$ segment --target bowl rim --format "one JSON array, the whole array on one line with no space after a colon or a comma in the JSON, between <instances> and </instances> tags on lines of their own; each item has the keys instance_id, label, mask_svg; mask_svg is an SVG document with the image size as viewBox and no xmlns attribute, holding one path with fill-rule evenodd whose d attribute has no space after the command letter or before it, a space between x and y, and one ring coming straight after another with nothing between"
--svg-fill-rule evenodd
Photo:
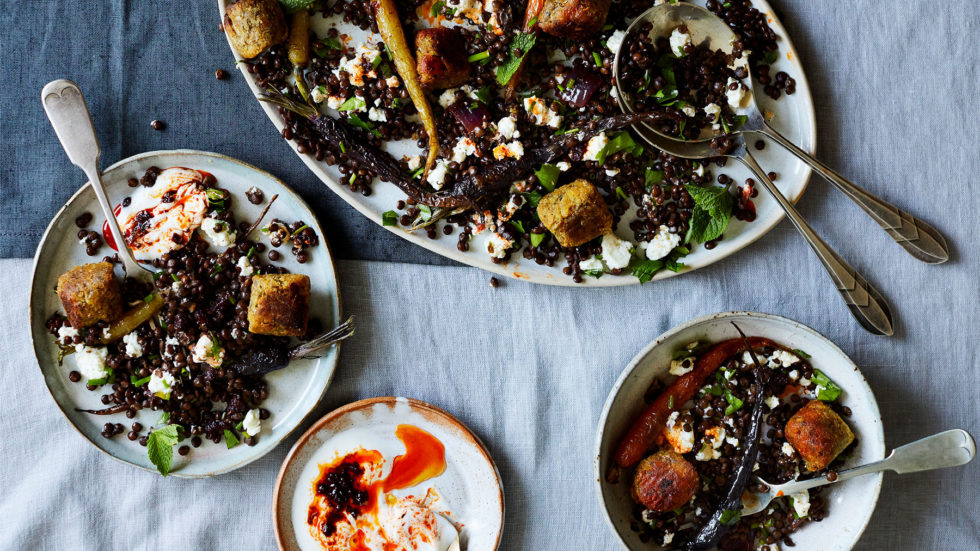
<instances>
[{"instance_id":1,"label":"bowl rim","mask_svg":"<svg viewBox=\"0 0 980 551\"><path fill-rule=\"evenodd\" d=\"M611 516L603 495L604 476L601 470L603 441L606 433L609 414L617 396L626 381L645 358L657 347L684 330L717 320L752 318L789 326L823 342L847 360L847 367L853 369L868 388L869 401L867 405L876 422L877 429L872 435L875 443L886 451L882 419L875 396L862 371L838 345L814 329L802 323L780 315L751 311L725 311L702 316L689 320L671 328L659 335L631 359L611 388L605 402L597 425L593 451L593 474L594 488L606 525L625 549L630 547L619 532ZM883 473L879 472L869 475L874 479L872 504L859 530L854 533L854 539L849 548L853 549L870 522L878 502L883 481Z\"/></svg>"},{"instance_id":2,"label":"bowl rim","mask_svg":"<svg viewBox=\"0 0 980 551\"><path fill-rule=\"evenodd\" d=\"M342 318L343 308L340 292L340 281L337 275L337 264L329 243L322 231L322 227L314 212L300 195L281 179L269 172L251 164L220 153L184 148L180 149L144 151L119 160L100 171L101 176L143 159L153 157L189 155L215 159L239 165L249 170L259 173L280 185L287 194L311 213L322 244L330 260L330 273L326 274L334 280L334 292L331 297L334 303L333 314L339 322ZM276 449L283 441L293 434L306 422L332 383L339 361L341 343L337 343L331 357L328 376L322 389L312 407L304 413L300 422L277 438L275 443L264 451L222 468L206 473L184 473L179 470L169 472L167 476L188 479L208 478L231 472L252 463ZM51 236L56 222L78 198L92 186L86 177L84 183L53 216L41 236L31 262L31 281L28 291L27 318L30 325L35 312L33 298L38 281L38 268L42 250ZM158 473L155 469L131 462L108 451L87 435L74 423L54 394L44 375L44 369L41 365L41 354L36 336L28 326L35 362L44 380L47 392L70 427L100 452L121 463L147 472Z\"/></svg>"},{"instance_id":3,"label":"bowl rim","mask_svg":"<svg viewBox=\"0 0 980 551\"><path fill-rule=\"evenodd\" d=\"M271 510L274 535L278 549L287 551L280 528L278 511L281 499L286 500L282 495L282 485L286 472L293 461L314 435L331 422L347 414L380 404L393 406L398 403L407 404L412 408L430 412L444 419L461 432L480 453L492 468L497 484L498 497L500 504L501 521L496 530L496 536L493 549L499 548L506 519L506 505L502 479L499 469L485 444L470 428L454 415L439 407L418 399L392 396L382 396L363 399L343 405L329 412L319 419L302 434L289 451L284 459L276 476L272 497Z\"/></svg>"}]
</instances>

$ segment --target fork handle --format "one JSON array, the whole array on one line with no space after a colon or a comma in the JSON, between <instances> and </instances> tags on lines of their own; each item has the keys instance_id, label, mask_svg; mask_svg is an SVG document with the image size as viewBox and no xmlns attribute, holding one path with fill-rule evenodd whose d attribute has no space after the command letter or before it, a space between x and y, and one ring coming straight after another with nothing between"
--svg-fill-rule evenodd
<instances>
[{"instance_id":1,"label":"fork handle","mask_svg":"<svg viewBox=\"0 0 980 551\"><path fill-rule=\"evenodd\" d=\"M890 310L883 296L832 249L810 226L773 183L751 154L746 150L738 158L754 173L757 178L781 206L787 216L815 253L831 277L852 314L865 329L874 334L891 336L894 332Z\"/></svg>"},{"instance_id":2,"label":"fork handle","mask_svg":"<svg viewBox=\"0 0 980 551\"><path fill-rule=\"evenodd\" d=\"M867 474L888 470L901 474L959 466L972 462L976 454L976 445L971 435L963 429L953 429L929 436L894 449L888 457L882 460L839 472L833 483L824 476L792 484L791 488L786 488L784 493L789 494L824 485L839 482Z\"/></svg>"},{"instance_id":3,"label":"fork handle","mask_svg":"<svg viewBox=\"0 0 980 551\"><path fill-rule=\"evenodd\" d=\"M768 125L764 124L758 131L781 145L820 174L859 206L873 219L900 245L911 255L922 262L933 264L946 262L949 258L949 251L945 238L933 227L860 187L838 173L790 141Z\"/></svg>"},{"instance_id":4,"label":"fork handle","mask_svg":"<svg viewBox=\"0 0 980 551\"><path fill-rule=\"evenodd\" d=\"M86 101L79 87L72 80L60 79L48 83L42 90L41 98L44 109L61 143L71 162L84 171L95 193L117 247L118 252L129 277L136 277L141 273L141 269L126 245L119 227L112 207L103 188L98 163L101 151Z\"/></svg>"}]
</instances>

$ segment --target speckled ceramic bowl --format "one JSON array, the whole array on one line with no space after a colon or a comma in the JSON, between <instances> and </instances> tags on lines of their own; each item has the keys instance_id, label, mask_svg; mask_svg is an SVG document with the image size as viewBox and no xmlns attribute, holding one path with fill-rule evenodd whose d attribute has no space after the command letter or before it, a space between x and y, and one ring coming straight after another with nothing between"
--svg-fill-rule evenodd
<instances>
[{"instance_id":1,"label":"speckled ceramic bowl","mask_svg":"<svg viewBox=\"0 0 980 551\"><path fill-rule=\"evenodd\" d=\"M313 497L313 483L319 474L319 464L327 463L360 447L379 450L388 462L404 451L404 446L395 435L395 428L402 424L414 425L430 433L445 445L446 470L442 474L410 489L418 493L420 488L435 487L440 495L440 504L446 507L462 526L460 537L461 548L467 551L492 551L499 545L504 516L504 497L499 473L486 447L465 425L444 410L418 400L392 397L381 397L362 400L338 408L317 421L297 442L284 461L279 473L273 495L273 520L279 548L290 551L320 549L310 533L306 521L309 505Z\"/></svg>"},{"instance_id":2,"label":"speckled ceramic bowl","mask_svg":"<svg viewBox=\"0 0 980 551\"><path fill-rule=\"evenodd\" d=\"M646 405L643 396L653 380L666 375L673 351L693 341L714 342L739 337L732 320L750 336L765 336L791 349L802 349L812 356L808 361L843 388L841 401L853 411L848 421L858 439L858 443L846 466L855 466L882 459L885 453L883 430L880 414L873 393L858 368L836 345L809 327L780 316L749 312L731 312L714 314L689 321L666 332L645 348L631 361L611 390L599 422L595 447L594 473L596 489L610 528L627 548L647 551L661 549L657 544L640 542L637 532L630 530L634 505L629 493L628 476L614 484L608 482L605 476L614 461L612 457L619 440ZM882 473L875 473L830 486L823 494L828 501L828 516L821 522L810 523L792 535L798 551L847 551L855 545L871 517L881 489Z\"/></svg>"},{"instance_id":3,"label":"speckled ceramic bowl","mask_svg":"<svg viewBox=\"0 0 980 551\"><path fill-rule=\"evenodd\" d=\"M160 413L144 409L132 421L123 415L97 416L79 412L75 409L103 409L99 391L89 392L82 383L70 383L67 372L73 369L70 356L60 366L57 360L58 348L54 339L46 330L45 321L62 307L53 291L58 277L70 267L99 260L112 250L104 245L96 257L89 257L76 237L75 218L86 211L95 215L90 228L100 228L104 220L91 186L86 183L55 216L43 236L34 259L30 304L31 333L35 354L50 393L68 421L97 448L120 461L156 472L143 447L121 435L108 440L100 435L102 425L107 422L130 424L136 420L148 428L159 423ZM312 293L311 316L319 318L325 328L335 326L340 318L340 302L334 265L321 227L305 202L277 178L252 166L219 154L185 150L143 153L118 162L103 171L103 184L111 201L116 204L131 193L126 180L132 177L140 178L149 166L164 168L178 166L204 170L213 174L221 187L229 190L236 198L233 209L239 220L254 220L265 205L254 205L245 199L245 191L254 185L260 188L267 199L275 194L279 195L265 219L305 220L320 236L320 244L312 250L308 263L298 264L292 254L283 254L280 264L292 272L310 275ZM263 404L273 415L265 422L255 447L242 445L230 450L223 445L206 442L187 456L174 455L172 477L199 477L221 474L245 465L274 449L315 407L329 385L340 350L335 346L318 359L295 361L288 368L268 374L269 396Z\"/></svg>"}]
</instances>

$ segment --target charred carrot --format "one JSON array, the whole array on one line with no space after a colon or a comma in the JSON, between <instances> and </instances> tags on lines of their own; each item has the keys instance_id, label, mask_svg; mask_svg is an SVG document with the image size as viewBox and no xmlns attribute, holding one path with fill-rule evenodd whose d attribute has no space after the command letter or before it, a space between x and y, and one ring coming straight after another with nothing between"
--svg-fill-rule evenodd
<instances>
[{"instance_id":1,"label":"charred carrot","mask_svg":"<svg viewBox=\"0 0 980 551\"><path fill-rule=\"evenodd\" d=\"M674 410L678 410L688 401L693 398L706 379L721 366L724 361L743 350L745 346L742 339L732 339L715 344L696 360L693 370L679 378L660 394L655 400L634 422L620 442L615 455L617 464L625 468L634 466L643 458L665 427L667 419ZM765 346L776 347L775 343L767 339L759 337L752 337L747 340L753 348Z\"/></svg>"}]
</instances>

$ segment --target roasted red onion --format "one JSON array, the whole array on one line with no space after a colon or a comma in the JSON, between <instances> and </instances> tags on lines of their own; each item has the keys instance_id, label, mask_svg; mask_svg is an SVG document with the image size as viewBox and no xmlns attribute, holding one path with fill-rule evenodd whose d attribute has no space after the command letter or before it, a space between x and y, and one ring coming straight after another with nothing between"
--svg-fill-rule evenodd
<instances>
[{"instance_id":1,"label":"roasted red onion","mask_svg":"<svg viewBox=\"0 0 980 551\"><path fill-rule=\"evenodd\" d=\"M602 85L602 78L597 74L582 68L576 68L571 70L563 83L564 89L560 94L560 98L567 103L577 108L584 107L589 101L591 97Z\"/></svg>"},{"instance_id":2,"label":"roasted red onion","mask_svg":"<svg viewBox=\"0 0 980 551\"><path fill-rule=\"evenodd\" d=\"M490 115L489 111L483 103L477 100L471 99L465 99L456 102L447 109L463 126L467 132L471 132L476 128L481 126L489 119Z\"/></svg>"}]
</instances>

